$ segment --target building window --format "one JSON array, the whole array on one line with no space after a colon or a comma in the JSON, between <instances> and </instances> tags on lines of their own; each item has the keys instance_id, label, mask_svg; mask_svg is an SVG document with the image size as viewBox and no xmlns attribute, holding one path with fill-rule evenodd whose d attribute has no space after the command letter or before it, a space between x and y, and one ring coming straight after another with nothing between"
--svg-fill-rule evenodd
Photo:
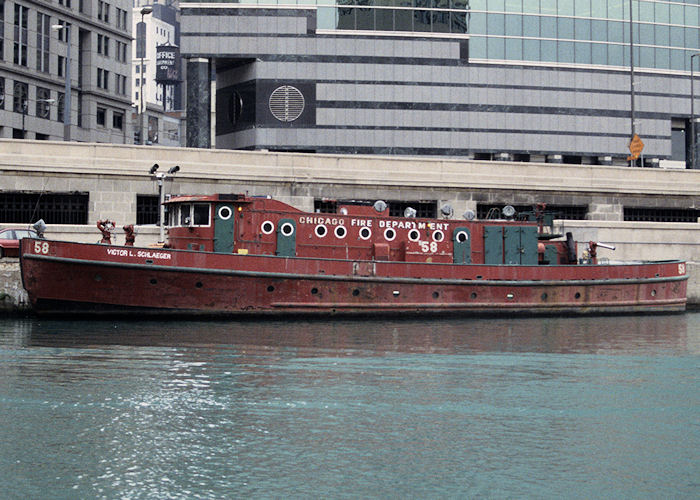
<instances>
[{"instance_id":1,"label":"building window","mask_svg":"<svg viewBox=\"0 0 700 500\"><path fill-rule=\"evenodd\" d=\"M14 52L13 59L14 63L24 66L27 66L28 36L27 21L28 15L28 8L15 3L14 16Z\"/></svg>"},{"instance_id":2,"label":"building window","mask_svg":"<svg viewBox=\"0 0 700 500\"><path fill-rule=\"evenodd\" d=\"M47 224L87 224L89 199L88 193L35 193L5 192L0 194L0 223L30 223L42 218Z\"/></svg>"},{"instance_id":3,"label":"building window","mask_svg":"<svg viewBox=\"0 0 700 500\"><path fill-rule=\"evenodd\" d=\"M102 0L98 0L98 16L97 14L98 19L105 22L105 23L109 23L109 19L110 5Z\"/></svg>"},{"instance_id":4,"label":"building window","mask_svg":"<svg viewBox=\"0 0 700 500\"><path fill-rule=\"evenodd\" d=\"M106 120L106 109L98 107L97 110L96 115L96 119L97 125L104 126L105 126Z\"/></svg>"},{"instance_id":5,"label":"building window","mask_svg":"<svg viewBox=\"0 0 700 500\"><path fill-rule=\"evenodd\" d=\"M101 68L97 68L97 87L105 90L109 90L109 71L105 70Z\"/></svg>"},{"instance_id":6,"label":"building window","mask_svg":"<svg viewBox=\"0 0 700 500\"><path fill-rule=\"evenodd\" d=\"M148 139L149 143L154 144L158 143L158 117L148 116Z\"/></svg>"},{"instance_id":7,"label":"building window","mask_svg":"<svg viewBox=\"0 0 700 500\"><path fill-rule=\"evenodd\" d=\"M113 112L112 116L113 120L113 128L121 130L123 129L123 126L124 114L122 113Z\"/></svg>"},{"instance_id":8,"label":"building window","mask_svg":"<svg viewBox=\"0 0 700 500\"><path fill-rule=\"evenodd\" d=\"M673 126L671 131L672 133L671 137L672 151L671 160L685 162L687 157L687 151L690 146L689 142L686 137L686 131L685 127L682 128Z\"/></svg>"},{"instance_id":9,"label":"building window","mask_svg":"<svg viewBox=\"0 0 700 500\"><path fill-rule=\"evenodd\" d=\"M390 216L405 217L404 212L409 206L417 211L415 217L424 218L433 218L437 216L437 201L403 201L395 200L393 201L387 201ZM372 201L361 201L353 200L352 202L322 199L316 199L314 202L314 211L322 213L337 213L338 204L355 204L371 206L374 202Z\"/></svg>"},{"instance_id":10,"label":"building window","mask_svg":"<svg viewBox=\"0 0 700 500\"><path fill-rule=\"evenodd\" d=\"M698 223L700 220L700 209L666 208L640 208L624 207L624 221L670 222L675 222Z\"/></svg>"},{"instance_id":11,"label":"building window","mask_svg":"<svg viewBox=\"0 0 700 500\"><path fill-rule=\"evenodd\" d=\"M416 217L425 218L433 218L437 217L437 201L415 201L411 202L399 201L387 201L389 208L390 215L393 216L403 217L406 208L410 207L416 210Z\"/></svg>"},{"instance_id":12,"label":"building window","mask_svg":"<svg viewBox=\"0 0 700 500\"><path fill-rule=\"evenodd\" d=\"M13 111L19 113L26 113L27 109L28 101L28 84L21 82L14 82L13 105Z\"/></svg>"},{"instance_id":13,"label":"building window","mask_svg":"<svg viewBox=\"0 0 700 500\"><path fill-rule=\"evenodd\" d=\"M50 90L46 88L37 87L36 111L36 116L41 118L48 119L50 118Z\"/></svg>"},{"instance_id":14,"label":"building window","mask_svg":"<svg viewBox=\"0 0 700 500\"><path fill-rule=\"evenodd\" d=\"M65 73L65 58L66 57L58 55L60 56L57 56L57 72L59 77L64 77Z\"/></svg>"},{"instance_id":15,"label":"building window","mask_svg":"<svg viewBox=\"0 0 700 500\"><path fill-rule=\"evenodd\" d=\"M159 215L159 195L137 195L136 212L136 225L157 224Z\"/></svg>"},{"instance_id":16,"label":"building window","mask_svg":"<svg viewBox=\"0 0 700 500\"><path fill-rule=\"evenodd\" d=\"M0 77L0 110L4 110L5 108L5 81L4 77Z\"/></svg>"},{"instance_id":17,"label":"building window","mask_svg":"<svg viewBox=\"0 0 700 500\"><path fill-rule=\"evenodd\" d=\"M109 55L109 46L110 38L104 35L98 34L97 37L97 51L98 53L108 57Z\"/></svg>"},{"instance_id":18,"label":"building window","mask_svg":"<svg viewBox=\"0 0 700 500\"><path fill-rule=\"evenodd\" d=\"M122 95L126 95L126 89L127 77L123 75L116 75L116 88L115 90L118 94Z\"/></svg>"},{"instance_id":19,"label":"building window","mask_svg":"<svg viewBox=\"0 0 700 500\"><path fill-rule=\"evenodd\" d=\"M588 205L563 205L547 204L546 209L547 213L552 214L555 219L576 220L586 220L588 209ZM478 203L476 216L480 219L502 218L501 210L507 204L484 204ZM516 211L516 216L525 220L534 220L534 208L529 205L512 205Z\"/></svg>"},{"instance_id":20,"label":"building window","mask_svg":"<svg viewBox=\"0 0 700 500\"><path fill-rule=\"evenodd\" d=\"M126 62L126 54L127 44L123 42L117 41L115 41L115 57L117 61L122 62Z\"/></svg>"},{"instance_id":21,"label":"building window","mask_svg":"<svg viewBox=\"0 0 700 500\"><path fill-rule=\"evenodd\" d=\"M57 24L63 26L68 26L67 30L66 28L65 28L57 30L57 37L59 41L66 42L68 41L68 31L71 31L70 27L71 25L65 21L59 20L58 20Z\"/></svg>"},{"instance_id":22,"label":"building window","mask_svg":"<svg viewBox=\"0 0 700 500\"><path fill-rule=\"evenodd\" d=\"M71 7L71 0L58 0L59 5L65 6L65 7L70 9Z\"/></svg>"},{"instance_id":23,"label":"building window","mask_svg":"<svg viewBox=\"0 0 700 500\"><path fill-rule=\"evenodd\" d=\"M36 59L37 69L38 71L48 73L49 71L49 51L50 29L50 16L38 12L37 17L37 36Z\"/></svg>"},{"instance_id":24,"label":"building window","mask_svg":"<svg viewBox=\"0 0 700 500\"><path fill-rule=\"evenodd\" d=\"M119 29L125 30L126 29L127 21L127 11L124 10L119 8L115 8L116 20L116 27Z\"/></svg>"}]
</instances>

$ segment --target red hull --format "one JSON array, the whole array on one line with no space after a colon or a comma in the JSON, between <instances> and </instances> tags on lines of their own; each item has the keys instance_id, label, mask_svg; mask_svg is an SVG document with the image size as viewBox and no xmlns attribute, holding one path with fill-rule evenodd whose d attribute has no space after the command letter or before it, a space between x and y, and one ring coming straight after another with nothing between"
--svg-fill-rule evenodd
<instances>
[{"instance_id":1,"label":"red hull","mask_svg":"<svg viewBox=\"0 0 700 500\"><path fill-rule=\"evenodd\" d=\"M542 266L469 264L461 265L414 262L372 261L228 254L196 251L140 248L25 239L22 243L21 260L23 282L35 310L40 313L68 313L91 311L139 311L144 313L226 315L263 314L352 314L356 315L423 313L444 314L501 314L505 312L527 314L665 312L685 310L687 281L684 263L677 261L646 262L615 265Z\"/></svg>"}]
</instances>

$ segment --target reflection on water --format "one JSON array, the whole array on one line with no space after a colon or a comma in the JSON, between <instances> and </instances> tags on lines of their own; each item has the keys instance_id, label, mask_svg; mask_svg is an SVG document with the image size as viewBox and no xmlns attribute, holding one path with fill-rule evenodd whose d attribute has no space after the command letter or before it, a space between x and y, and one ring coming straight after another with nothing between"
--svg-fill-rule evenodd
<instances>
[{"instance_id":1,"label":"reflection on water","mask_svg":"<svg viewBox=\"0 0 700 500\"><path fill-rule=\"evenodd\" d=\"M511 319L481 319L429 321L377 320L358 321L348 320L206 322L184 321L162 322L149 321L143 322L104 321L76 322L53 320L7 320L4 325L13 332L0 339L0 344L8 342L26 346L64 347L118 345L180 347L233 346L249 349L295 349L299 355L325 355L329 350L350 355L353 351L447 353L500 352L578 353L673 352L700 353L700 313L665 315Z\"/></svg>"},{"instance_id":2,"label":"reflection on water","mask_svg":"<svg viewBox=\"0 0 700 500\"><path fill-rule=\"evenodd\" d=\"M439 497L540 498L582 497L691 498L700 493L700 432L697 417L700 406L700 313L660 316L412 321L75 322L29 319L0 321L0 489L7 498L220 498L236 497L431 498Z\"/></svg>"}]
</instances>

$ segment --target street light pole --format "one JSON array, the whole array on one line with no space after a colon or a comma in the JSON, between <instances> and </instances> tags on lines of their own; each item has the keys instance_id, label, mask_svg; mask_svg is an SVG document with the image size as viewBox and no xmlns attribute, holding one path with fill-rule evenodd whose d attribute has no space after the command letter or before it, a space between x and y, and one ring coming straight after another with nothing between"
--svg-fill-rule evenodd
<instances>
[{"instance_id":1,"label":"street light pole","mask_svg":"<svg viewBox=\"0 0 700 500\"><path fill-rule=\"evenodd\" d=\"M60 30L65 29L66 39L67 44L65 66L65 86L63 122L64 124L64 141L71 141L71 61L71 33L70 24L64 24L51 25L53 30Z\"/></svg>"},{"instance_id":2,"label":"street light pole","mask_svg":"<svg viewBox=\"0 0 700 500\"><path fill-rule=\"evenodd\" d=\"M141 145L146 144L145 135L145 115L143 91L144 77L144 60L146 49L146 32L147 32L144 21L144 16L153 12L153 8L149 6L146 6L141 9L141 23L143 27L142 38L141 42L140 63L139 76L140 74L140 96L139 119L140 141Z\"/></svg>"},{"instance_id":3,"label":"street light pole","mask_svg":"<svg viewBox=\"0 0 700 500\"><path fill-rule=\"evenodd\" d=\"M633 1L629 0L630 16L630 85L631 107L631 129L630 142L634 139L636 131L635 130L635 93L634 84L635 86L634 77L634 50L633 37L634 33L633 26ZM630 165L633 166L636 160L632 159Z\"/></svg>"},{"instance_id":4,"label":"street light pole","mask_svg":"<svg viewBox=\"0 0 700 500\"><path fill-rule=\"evenodd\" d=\"M690 80L691 92L691 115L690 119L691 131L691 169L696 169L696 158L697 154L696 152L697 146L696 141L694 103L695 99L694 92L694 63L693 59L696 57L700 57L700 51L690 55L691 76Z\"/></svg>"},{"instance_id":5,"label":"street light pole","mask_svg":"<svg viewBox=\"0 0 700 500\"><path fill-rule=\"evenodd\" d=\"M170 168L167 172L168 173L158 172L159 164L154 164L149 171L150 175L157 181L159 193L159 211L158 224L160 228L159 235L160 233L160 238L159 243L164 243L165 239L165 206L164 208L165 199L164 182L167 178L172 176L180 170L180 166L175 166Z\"/></svg>"},{"instance_id":6,"label":"street light pole","mask_svg":"<svg viewBox=\"0 0 700 500\"><path fill-rule=\"evenodd\" d=\"M27 114L28 104L28 102L26 98L21 102L22 112L22 139L26 139L26 135L25 118Z\"/></svg>"}]
</instances>

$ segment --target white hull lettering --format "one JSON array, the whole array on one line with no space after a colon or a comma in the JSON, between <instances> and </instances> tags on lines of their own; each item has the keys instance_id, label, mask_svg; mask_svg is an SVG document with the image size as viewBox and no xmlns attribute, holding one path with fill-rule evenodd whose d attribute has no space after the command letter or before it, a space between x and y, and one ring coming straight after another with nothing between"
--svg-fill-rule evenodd
<instances>
[{"instance_id":1,"label":"white hull lettering","mask_svg":"<svg viewBox=\"0 0 700 500\"><path fill-rule=\"evenodd\" d=\"M170 260L171 258L171 254L166 252L152 251L143 251L145 250L134 251L130 249L120 248L107 248L107 254L111 256L122 257L134 257L151 259Z\"/></svg>"}]
</instances>

